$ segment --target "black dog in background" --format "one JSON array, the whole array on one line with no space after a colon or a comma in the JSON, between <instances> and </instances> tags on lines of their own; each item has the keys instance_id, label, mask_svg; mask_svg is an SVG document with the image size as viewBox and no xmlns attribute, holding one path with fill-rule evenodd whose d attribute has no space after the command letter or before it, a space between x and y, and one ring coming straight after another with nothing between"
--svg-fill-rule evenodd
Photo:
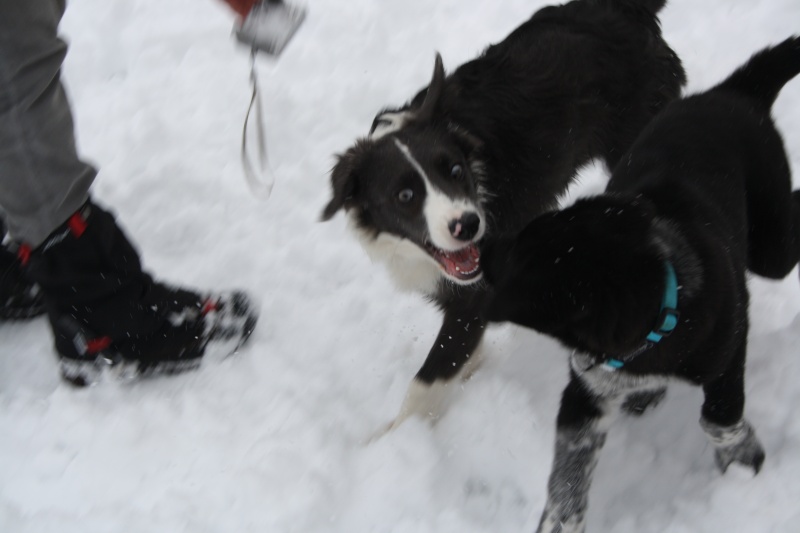
<instances>
[{"instance_id":1,"label":"black dog in background","mask_svg":"<svg viewBox=\"0 0 800 533\"><path fill-rule=\"evenodd\" d=\"M725 81L709 91L673 102L645 128L614 170L605 195L578 201L573 207L537 218L514 240L499 242L483 252L484 275L497 292L488 307L487 318L493 321L511 321L553 336L575 350L570 361L571 379L564 392L557 420L557 442L540 532L582 532L591 476L611 418L620 406L637 413L664 395L667 378L679 378L704 387L701 423L715 450L716 463L723 472L733 461L759 471L765 456L750 424L743 418L745 356L748 328L747 271L776 280L787 275L800 259L800 191L791 192L791 176L782 140L770 117L771 107L783 85L800 72L800 37L795 37L755 55Z\"/></svg>"},{"instance_id":2,"label":"black dog in background","mask_svg":"<svg viewBox=\"0 0 800 533\"><path fill-rule=\"evenodd\" d=\"M467 373L479 356L485 323L482 311L487 293L479 263L480 249L493 239L516 234L536 216L554 207L582 164L601 157L611 169L647 122L679 94L686 77L679 59L662 38L657 15L666 0L576 0L563 5L543 7L501 42L487 48L483 54L446 75L438 57L431 83L404 106L377 114L370 134L340 155L331 175L332 197L322 216L327 221L343 208L358 240L374 260L384 263L399 287L424 293L444 312L442 325L425 361L411 384L395 425L410 415L431 416L452 380Z\"/></svg>"}]
</instances>

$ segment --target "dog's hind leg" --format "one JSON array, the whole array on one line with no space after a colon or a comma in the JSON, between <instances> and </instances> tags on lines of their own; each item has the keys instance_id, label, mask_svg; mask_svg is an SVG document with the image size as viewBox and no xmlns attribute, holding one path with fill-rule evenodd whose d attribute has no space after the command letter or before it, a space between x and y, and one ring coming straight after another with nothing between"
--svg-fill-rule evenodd
<instances>
[{"instance_id":1,"label":"dog's hind leg","mask_svg":"<svg viewBox=\"0 0 800 533\"><path fill-rule=\"evenodd\" d=\"M791 192L791 175L781 139L774 128L762 133L768 141L761 146L760 167L748 175L746 181L748 232L748 268L755 274L772 279L782 279L800 262L800 191Z\"/></svg>"},{"instance_id":2,"label":"dog's hind leg","mask_svg":"<svg viewBox=\"0 0 800 533\"><path fill-rule=\"evenodd\" d=\"M607 431L619 407L619 399L600 399L588 391L579 379L574 374L563 394L557 422L555 454L549 479L547 502L538 529L538 533L583 533L588 502L588 493L599 454L605 442Z\"/></svg>"},{"instance_id":3,"label":"dog's hind leg","mask_svg":"<svg viewBox=\"0 0 800 533\"><path fill-rule=\"evenodd\" d=\"M794 219L796 235L797 240L800 242L800 189L792 192ZM800 263L800 257L797 262Z\"/></svg>"},{"instance_id":4,"label":"dog's hind leg","mask_svg":"<svg viewBox=\"0 0 800 533\"><path fill-rule=\"evenodd\" d=\"M800 241L800 190L796 190L792 192L794 224L795 237L799 243ZM798 262L800 265L800 258L798 258Z\"/></svg>"},{"instance_id":5,"label":"dog's hind leg","mask_svg":"<svg viewBox=\"0 0 800 533\"><path fill-rule=\"evenodd\" d=\"M744 340L734 360L726 371L716 379L703 385L705 396L700 424L715 449L715 461L719 469L724 473L733 462L752 468L755 473L759 472L765 458L765 453L751 425L743 418L744 400L744 366L745 344Z\"/></svg>"},{"instance_id":6,"label":"dog's hind leg","mask_svg":"<svg viewBox=\"0 0 800 533\"><path fill-rule=\"evenodd\" d=\"M772 279L782 279L800 262L800 202L796 191L791 198L785 193L768 204L763 203L756 213L752 207L748 212L750 227L748 239L749 249L748 268L755 274Z\"/></svg>"}]
</instances>

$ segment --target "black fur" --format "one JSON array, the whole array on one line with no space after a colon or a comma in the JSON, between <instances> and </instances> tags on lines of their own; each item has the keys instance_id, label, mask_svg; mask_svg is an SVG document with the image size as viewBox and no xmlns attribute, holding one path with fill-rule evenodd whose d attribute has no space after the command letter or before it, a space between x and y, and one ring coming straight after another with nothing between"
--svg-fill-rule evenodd
<instances>
[{"instance_id":1,"label":"black fur","mask_svg":"<svg viewBox=\"0 0 800 533\"><path fill-rule=\"evenodd\" d=\"M403 107L379 112L372 129L377 132L400 120L387 134L362 139L340 156L331 176L333 195L322 215L325 221L344 208L361 231L373 239L387 233L426 249L432 232L420 214L426 196L419 174L397 150L398 142L409 147L436 186L451 198L462 198L477 205L486 231L461 245L464 250L517 234L534 217L554 207L580 166L597 157L613 167L646 123L679 93L686 78L681 63L662 38L656 14L665 1L607 0L576 0L561 6L544 7L497 45L489 46L480 57L462 65L447 76L438 60L431 84ZM427 293L444 312L443 325L417 377L417 384L428 385L453 378L481 342L485 321L481 311L488 291L477 275L457 285L443 275ZM396 198L403 190L411 190L414 200L399 205ZM455 166L464 170L453 180Z\"/></svg>"},{"instance_id":2,"label":"black fur","mask_svg":"<svg viewBox=\"0 0 800 533\"><path fill-rule=\"evenodd\" d=\"M559 439L575 443L582 438L602 443L599 420L619 405L641 404L642 398L658 399L665 378L678 377L703 387L702 426L714 446L717 463L723 471L734 461L759 470L765 455L751 427L743 417L745 356L748 326L747 271L775 279L785 277L800 261L800 191L791 192L791 177L782 139L770 116L770 108L782 86L800 72L800 38L795 37L759 53L714 89L673 102L646 127L614 170L605 195L582 200L562 211L544 215L529 224L517 238L496 243L483 254L485 276L496 291L486 313L489 320L508 320L550 334L577 351L571 360L572 380L563 397L557 425ZM581 525L563 531L582 531L583 510L592 467L601 443L577 460L557 450L541 531L561 531L559 522ZM679 322L673 333L656 344L645 344L646 335L657 326L665 282L665 261L672 263L677 274ZM582 490L564 494L565 478L579 470L584 475ZM610 359L621 360L645 345L647 349L615 372L608 372Z\"/></svg>"}]
</instances>

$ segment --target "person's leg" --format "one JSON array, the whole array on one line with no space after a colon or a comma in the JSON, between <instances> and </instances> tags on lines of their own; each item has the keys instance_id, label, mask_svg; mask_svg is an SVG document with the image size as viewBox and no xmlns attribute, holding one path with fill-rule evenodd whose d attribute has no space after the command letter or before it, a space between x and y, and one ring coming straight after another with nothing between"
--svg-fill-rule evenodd
<instances>
[{"instance_id":1,"label":"person's leg","mask_svg":"<svg viewBox=\"0 0 800 533\"><path fill-rule=\"evenodd\" d=\"M67 48L57 36L57 27L64 8L63 0L29 0L0 3L0 204L13 238L20 242L20 255L29 278L40 287L64 378L76 386L96 382L107 366L130 369L134 373L175 372L197 367L210 348L228 353L246 340L255 325L257 314L243 293L200 294L175 288L154 281L141 267L139 255L115 221L114 216L92 202L88 191L97 171L79 159L76 149L70 108L59 80L60 66Z\"/></svg>"},{"instance_id":2,"label":"person's leg","mask_svg":"<svg viewBox=\"0 0 800 533\"><path fill-rule=\"evenodd\" d=\"M29 318L44 313L40 291L23 273L17 254L6 239L5 220L19 238L38 244L85 201L88 189L95 175L95 169L79 160L75 151L72 118L59 78L59 72L66 49L66 44L57 37L57 28L65 3L52 0L32 0L23 2L0 2L0 207L0 320Z\"/></svg>"},{"instance_id":3,"label":"person's leg","mask_svg":"<svg viewBox=\"0 0 800 533\"><path fill-rule=\"evenodd\" d=\"M26 319L42 315L45 311L42 295L40 289L24 275L20 259L7 245L4 240L6 233L2 218L2 213L0 213L0 321Z\"/></svg>"},{"instance_id":4,"label":"person's leg","mask_svg":"<svg viewBox=\"0 0 800 533\"><path fill-rule=\"evenodd\" d=\"M60 80L60 69L66 53L66 44L57 36L58 25L64 10L64 0L0 1L0 204L4 210L9 233L14 239L36 247L58 226L64 222L86 202L89 189L96 175L95 169L77 156L71 110Z\"/></svg>"}]
</instances>

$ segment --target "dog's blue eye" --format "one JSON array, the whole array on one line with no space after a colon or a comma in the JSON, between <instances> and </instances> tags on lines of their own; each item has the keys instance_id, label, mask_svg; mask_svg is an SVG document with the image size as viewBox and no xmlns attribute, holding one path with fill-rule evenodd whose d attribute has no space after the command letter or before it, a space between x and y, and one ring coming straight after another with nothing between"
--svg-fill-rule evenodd
<instances>
[{"instance_id":1,"label":"dog's blue eye","mask_svg":"<svg viewBox=\"0 0 800 533\"><path fill-rule=\"evenodd\" d=\"M410 189L402 189L398 194L398 200L403 203L406 203L411 201L414 195L413 191Z\"/></svg>"},{"instance_id":2,"label":"dog's blue eye","mask_svg":"<svg viewBox=\"0 0 800 533\"><path fill-rule=\"evenodd\" d=\"M463 173L463 169L461 165L459 164L455 164L451 169L451 177L455 178L459 178L461 177Z\"/></svg>"}]
</instances>

